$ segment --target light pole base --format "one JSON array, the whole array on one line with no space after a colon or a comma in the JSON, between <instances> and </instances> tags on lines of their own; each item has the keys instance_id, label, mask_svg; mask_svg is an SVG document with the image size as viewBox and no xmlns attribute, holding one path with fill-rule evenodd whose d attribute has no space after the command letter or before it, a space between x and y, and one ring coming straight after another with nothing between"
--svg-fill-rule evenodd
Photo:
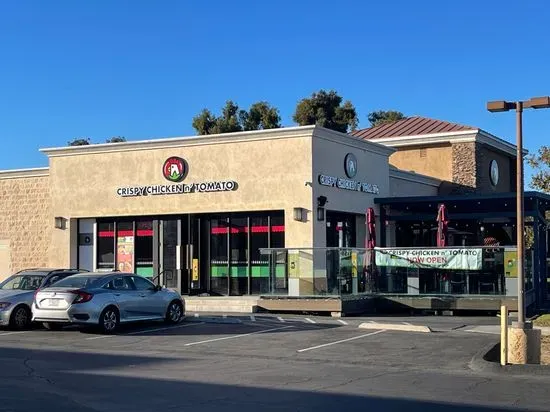
<instances>
[{"instance_id":1,"label":"light pole base","mask_svg":"<svg viewBox=\"0 0 550 412\"><path fill-rule=\"evenodd\" d=\"M508 363L513 364L540 364L541 358L541 331L538 329L533 329L531 323L519 324L515 321L508 330Z\"/></svg>"}]
</instances>

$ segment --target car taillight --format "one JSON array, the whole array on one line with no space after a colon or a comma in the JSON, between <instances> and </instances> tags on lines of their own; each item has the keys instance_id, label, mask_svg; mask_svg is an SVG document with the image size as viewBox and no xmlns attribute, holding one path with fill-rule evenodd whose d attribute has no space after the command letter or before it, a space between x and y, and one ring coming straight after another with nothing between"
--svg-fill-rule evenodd
<instances>
[{"instance_id":1,"label":"car taillight","mask_svg":"<svg viewBox=\"0 0 550 412\"><path fill-rule=\"evenodd\" d=\"M93 298L93 294L92 294L85 292L76 290L71 292L77 295L73 301L72 303L75 304L88 302Z\"/></svg>"}]
</instances>

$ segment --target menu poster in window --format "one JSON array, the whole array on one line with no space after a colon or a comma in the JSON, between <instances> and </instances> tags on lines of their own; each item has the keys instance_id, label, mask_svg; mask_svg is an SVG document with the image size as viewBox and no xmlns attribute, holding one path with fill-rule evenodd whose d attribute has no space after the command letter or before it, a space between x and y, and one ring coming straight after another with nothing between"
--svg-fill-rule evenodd
<instances>
[{"instance_id":1,"label":"menu poster in window","mask_svg":"<svg viewBox=\"0 0 550 412\"><path fill-rule=\"evenodd\" d=\"M134 271L134 236L119 236L117 239L117 269L122 272L133 273Z\"/></svg>"}]
</instances>

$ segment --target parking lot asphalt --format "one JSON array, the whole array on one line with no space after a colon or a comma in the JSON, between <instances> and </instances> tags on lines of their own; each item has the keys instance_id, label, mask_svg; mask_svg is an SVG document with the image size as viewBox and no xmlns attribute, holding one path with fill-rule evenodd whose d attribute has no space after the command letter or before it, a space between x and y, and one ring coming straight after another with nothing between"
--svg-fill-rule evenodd
<instances>
[{"instance_id":1,"label":"parking lot asphalt","mask_svg":"<svg viewBox=\"0 0 550 412\"><path fill-rule=\"evenodd\" d=\"M60 412L78 409L84 411L169 411L173 410L212 411L332 410L341 408L423 411L547 410L550 399L545 387L549 382L545 376L521 377L474 371L469 366L472 357L498 340L498 336L488 333L475 333L476 327L498 323L498 318L421 317L391 318L392 322L431 325L435 333L394 332L382 329L366 330L357 328L361 322L383 322L383 318L350 318L336 319L311 316L191 314L187 320L175 326L153 323L124 327L118 334L111 336L70 328L60 331L48 331L38 328L22 332L0 330L0 360L2 367L0 390L0 411L56 410Z\"/></svg>"}]
</instances>

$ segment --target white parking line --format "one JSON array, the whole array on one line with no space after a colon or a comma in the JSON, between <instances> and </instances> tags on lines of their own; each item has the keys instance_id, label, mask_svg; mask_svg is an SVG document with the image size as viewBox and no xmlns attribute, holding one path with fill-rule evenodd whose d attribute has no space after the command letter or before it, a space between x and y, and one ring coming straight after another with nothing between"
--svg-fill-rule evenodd
<instances>
[{"instance_id":1,"label":"white parking line","mask_svg":"<svg viewBox=\"0 0 550 412\"><path fill-rule=\"evenodd\" d=\"M5 336L17 334L22 334L26 332L24 331L15 331L17 332L12 332L0 333L0 336Z\"/></svg>"},{"instance_id":2,"label":"white parking line","mask_svg":"<svg viewBox=\"0 0 550 412\"><path fill-rule=\"evenodd\" d=\"M181 328L204 324L204 322L197 322L195 323L188 323L177 326L171 326L160 328L145 330L136 331L117 335L102 335L90 337L86 338L86 340L94 340L110 338L123 336L130 335L135 335L155 332L169 330L177 329Z\"/></svg>"},{"instance_id":3,"label":"white parking line","mask_svg":"<svg viewBox=\"0 0 550 412\"><path fill-rule=\"evenodd\" d=\"M146 330L137 331L125 334L128 335L135 335L139 334L156 332L161 331L179 329L181 328L195 326L204 324L206 322L198 322L194 323L188 323L176 326L170 326L161 328Z\"/></svg>"},{"instance_id":4,"label":"white parking line","mask_svg":"<svg viewBox=\"0 0 550 412\"><path fill-rule=\"evenodd\" d=\"M256 321L256 319L254 315L250 315L250 320L254 322Z\"/></svg>"},{"instance_id":5,"label":"white parking line","mask_svg":"<svg viewBox=\"0 0 550 412\"><path fill-rule=\"evenodd\" d=\"M342 320L338 320L338 322L344 325L348 325L348 323Z\"/></svg>"},{"instance_id":6,"label":"white parking line","mask_svg":"<svg viewBox=\"0 0 550 412\"><path fill-rule=\"evenodd\" d=\"M401 322L405 325L413 325L411 323L407 322L403 321L405 322Z\"/></svg>"},{"instance_id":7,"label":"white parking line","mask_svg":"<svg viewBox=\"0 0 550 412\"><path fill-rule=\"evenodd\" d=\"M385 330L380 330L374 332L354 337L346 339L328 343L311 347L303 349L297 350L298 353L300 353L325 347L338 344L347 342L355 340L374 335L379 334L385 332Z\"/></svg>"},{"instance_id":8,"label":"white parking line","mask_svg":"<svg viewBox=\"0 0 550 412\"><path fill-rule=\"evenodd\" d=\"M315 321L309 318L305 318L305 321L309 322L309 323L313 324L317 323Z\"/></svg>"},{"instance_id":9,"label":"white parking line","mask_svg":"<svg viewBox=\"0 0 550 412\"><path fill-rule=\"evenodd\" d=\"M285 323L285 320L281 317L277 317L277 318L280 322Z\"/></svg>"},{"instance_id":10,"label":"white parking line","mask_svg":"<svg viewBox=\"0 0 550 412\"><path fill-rule=\"evenodd\" d=\"M231 339L235 339L253 335L265 333L280 330L291 328L294 326L286 326L284 327L275 328L263 330L250 333L235 335L225 337L206 340L188 343L183 346L192 346L207 343Z\"/></svg>"},{"instance_id":11,"label":"white parking line","mask_svg":"<svg viewBox=\"0 0 550 412\"><path fill-rule=\"evenodd\" d=\"M95 336L86 338L86 340L95 340L100 339L111 338L116 336L118 335L98 335L100 336Z\"/></svg>"}]
</instances>

